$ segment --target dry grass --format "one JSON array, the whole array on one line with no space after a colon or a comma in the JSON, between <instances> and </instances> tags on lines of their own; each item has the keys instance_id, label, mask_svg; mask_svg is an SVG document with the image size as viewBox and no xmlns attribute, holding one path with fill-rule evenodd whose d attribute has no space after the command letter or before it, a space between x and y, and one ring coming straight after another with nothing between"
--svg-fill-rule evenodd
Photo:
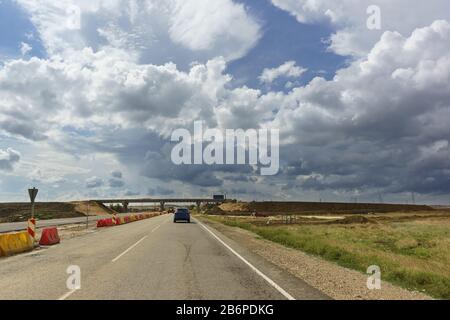
<instances>
[{"instance_id":1,"label":"dry grass","mask_svg":"<svg viewBox=\"0 0 450 320\"><path fill-rule=\"evenodd\" d=\"M209 217L228 225L243 228L251 231L266 239L319 256L343 266L365 272L368 266L377 265L381 267L383 279L408 289L425 292L437 298L450 299L450 215L439 215L434 213L427 218L425 212L420 215L411 216L391 214L380 218L376 216L369 218L372 223L352 223L348 224L328 223L301 223L290 225L266 225L261 223L262 219L249 219L237 217Z\"/></svg>"}]
</instances>

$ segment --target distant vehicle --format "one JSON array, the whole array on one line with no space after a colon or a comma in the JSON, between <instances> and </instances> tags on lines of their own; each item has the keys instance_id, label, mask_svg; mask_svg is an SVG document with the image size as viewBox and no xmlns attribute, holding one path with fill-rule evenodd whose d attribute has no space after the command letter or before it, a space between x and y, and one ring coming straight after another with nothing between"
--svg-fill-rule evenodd
<instances>
[{"instance_id":1,"label":"distant vehicle","mask_svg":"<svg viewBox=\"0 0 450 320\"><path fill-rule=\"evenodd\" d=\"M180 208L176 210L174 217L174 223L176 223L178 221L185 221L188 223L190 223L190 214L189 209L185 208Z\"/></svg>"},{"instance_id":2,"label":"distant vehicle","mask_svg":"<svg viewBox=\"0 0 450 320\"><path fill-rule=\"evenodd\" d=\"M171 206L168 210L168 213L175 213L175 209L172 207Z\"/></svg>"}]
</instances>

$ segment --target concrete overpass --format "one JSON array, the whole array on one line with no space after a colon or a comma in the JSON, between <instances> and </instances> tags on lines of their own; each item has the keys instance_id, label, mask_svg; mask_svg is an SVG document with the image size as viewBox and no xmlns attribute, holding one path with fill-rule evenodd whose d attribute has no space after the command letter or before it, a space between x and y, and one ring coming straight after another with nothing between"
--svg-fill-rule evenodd
<instances>
[{"instance_id":1,"label":"concrete overpass","mask_svg":"<svg viewBox=\"0 0 450 320\"><path fill-rule=\"evenodd\" d=\"M92 201L103 204L110 204L121 203L124 209L127 213L129 204L134 203L159 203L160 205L161 211L164 211L166 203L191 203L196 205L199 210L202 203L222 203L226 200L222 199L204 198L142 198L140 199L108 199L92 200Z\"/></svg>"}]
</instances>

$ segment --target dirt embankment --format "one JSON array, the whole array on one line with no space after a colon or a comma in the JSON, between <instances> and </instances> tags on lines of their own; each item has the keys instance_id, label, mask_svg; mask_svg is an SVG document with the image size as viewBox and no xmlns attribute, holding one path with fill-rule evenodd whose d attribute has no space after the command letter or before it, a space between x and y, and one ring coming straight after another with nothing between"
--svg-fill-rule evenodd
<instances>
[{"instance_id":1,"label":"dirt embankment","mask_svg":"<svg viewBox=\"0 0 450 320\"><path fill-rule=\"evenodd\" d=\"M84 215L88 215L92 216L99 215L107 215L115 213L113 210L100 203L99 203L92 201L76 201L78 202L73 202L71 203L75 205L75 210L80 213Z\"/></svg>"},{"instance_id":2,"label":"dirt embankment","mask_svg":"<svg viewBox=\"0 0 450 320\"><path fill-rule=\"evenodd\" d=\"M239 202L234 203L230 202L221 205L215 210L218 215L222 214L247 215L255 212L261 215L275 215L298 214L332 214L336 213L343 214L364 214L371 213L406 212L433 211L432 207L420 205L387 204L365 203L330 203L308 202Z\"/></svg>"},{"instance_id":3,"label":"dirt embankment","mask_svg":"<svg viewBox=\"0 0 450 320\"><path fill-rule=\"evenodd\" d=\"M89 215L108 215L110 209L94 202L87 202L83 202L71 202L67 203L59 202L36 203L35 208L35 217L40 220L58 219L65 218L72 218L85 216L89 211ZM30 203L0 203L0 223L25 221L30 218L31 212L31 207Z\"/></svg>"},{"instance_id":4,"label":"dirt embankment","mask_svg":"<svg viewBox=\"0 0 450 320\"><path fill-rule=\"evenodd\" d=\"M43 220L63 218L70 218L84 216L81 213L76 211L74 204L68 203L50 202L52 203L36 203L35 208L35 217L38 219ZM31 212L31 208L30 203L0 203L0 223L5 222L16 222L25 221L30 218Z\"/></svg>"}]
</instances>

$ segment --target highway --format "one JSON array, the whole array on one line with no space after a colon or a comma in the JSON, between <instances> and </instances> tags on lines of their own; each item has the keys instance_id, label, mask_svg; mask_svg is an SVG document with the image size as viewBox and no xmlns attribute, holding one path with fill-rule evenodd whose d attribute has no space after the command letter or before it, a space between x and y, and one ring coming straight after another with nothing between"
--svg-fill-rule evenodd
<instances>
[{"instance_id":1,"label":"highway","mask_svg":"<svg viewBox=\"0 0 450 320\"><path fill-rule=\"evenodd\" d=\"M154 218L116 227L102 229L77 237L65 240L59 245L16 256L0 259L0 299L28 299L71 300L100 299L126 300L133 299L144 300L148 299L157 300L163 299L178 300L217 299L245 300L290 299L328 299L325 295L293 276L262 258L248 251L210 227L204 225L195 218L191 224L181 223L173 224L173 215L162 215ZM81 289L72 290L65 285L69 276L66 272L68 267L73 265L81 267Z\"/></svg>"},{"instance_id":2,"label":"highway","mask_svg":"<svg viewBox=\"0 0 450 320\"><path fill-rule=\"evenodd\" d=\"M60 219L42 220L37 220L37 228L47 227L54 226L60 226L65 225L82 223L86 221L86 217L78 217L76 218L64 218ZM13 223L0 223L0 233L27 230L27 222L15 222ZM95 221L106 218L105 216L89 216L89 221Z\"/></svg>"}]
</instances>

